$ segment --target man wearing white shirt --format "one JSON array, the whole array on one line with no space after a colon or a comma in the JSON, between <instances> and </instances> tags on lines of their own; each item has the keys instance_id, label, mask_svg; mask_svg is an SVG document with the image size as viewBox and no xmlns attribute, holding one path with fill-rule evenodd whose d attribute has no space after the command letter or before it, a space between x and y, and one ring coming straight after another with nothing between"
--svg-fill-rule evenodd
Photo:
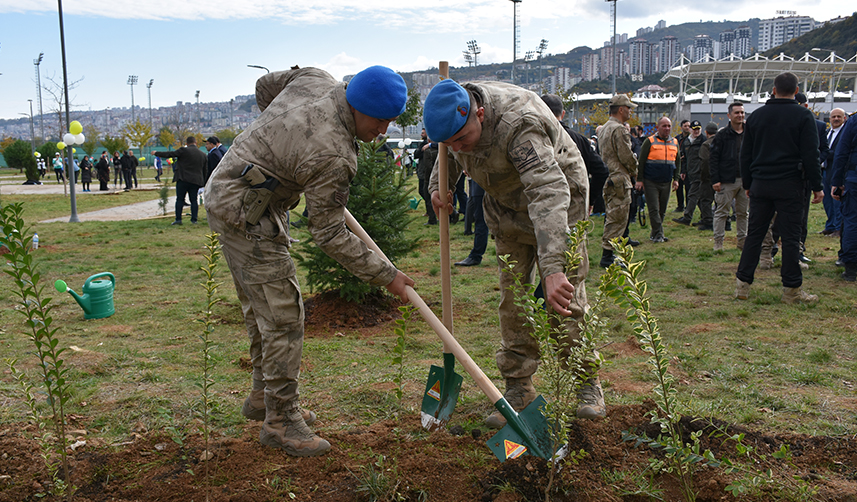
<instances>
[{"instance_id":1,"label":"man wearing white shirt","mask_svg":"<svg viewBox=\"0 0 857 502\"><path fill-rule=\"evenodd\" d=\"M827 217L825 227L820 233L824 235L835 237L840 237L842 219L840 205L840 201L834 199L831 195L831 180L833 161L836 149L839 133L847 119L847 116L844 110L840 108L834 108L830 114L830 127L828 131L827 141L830 146L828 156L823 165L824 169L823 179L824 185L824 194L823 204Z\"/></svg>"}]
</instances>

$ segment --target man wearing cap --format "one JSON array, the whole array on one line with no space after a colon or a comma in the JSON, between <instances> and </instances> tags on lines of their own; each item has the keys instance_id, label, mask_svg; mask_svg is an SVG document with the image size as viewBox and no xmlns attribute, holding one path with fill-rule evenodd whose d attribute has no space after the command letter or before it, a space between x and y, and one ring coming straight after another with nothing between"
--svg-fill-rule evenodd
<instances>
[{"instance_id":1,"label":"man wearing cap","mask_svg":"<svg viewBox=\"0 0 857 502\"><path fill-rule=\"evenodd\" d=\"M406 301L406 288L415 282L367 248L366 244L346 229L344 214L351 181L356 174L357 152L354 138L369 142L384 131L404 109L408 91L402 78L387 67L373 66L360 72L346 85L320 69L308 68L269 73L256 82L256 98L262 114L238 136L205 186L209 226L217 233L236 286L250 340L250 355L253 368L253 388L242 409L244 417L263 421L259 442L295 456L321 455L330 449L330 444L313 433L307 425L315 420L315 414L300 407L298 385L304 330L304 312L295 266L289 254L288 213L305 196L311 234L315 242L329 255L361 279L386 289ZM264 194L254 179L262 181L273 193L261 213L254 207Z\"/></svg>"},{"instance_id":2,"label":"man wearing cap","mask_svg":"<svg viewBox=\"0 0 857 502\"><path fill-rule=\"evenodd\" d=\"M565 257L569 227L586 218L588 207L588 184L586 170L579 150L538 95L513 85L498 82L468 83L464 87L451 80L443 80L431 90L424 105L424 123L429 137L446 144L450 148L449 186L453 186L463 168L485 191L483 205L485 220L495 239L497 257L508 255L525 283L537 284L535 275L537 268L544 288L546 303L555 313L575 318L564 324L570 341L579 338L579 323L587 307L585 280L588 270L585 243L579 247L583 261L570 280L565 274ZM506 380L505 398L514 409L521 411L537 397L531 380L539 365L540 352L538 343L521 320L522 311L509 288L515 278L501 269L499 318L502 341L495 358L501 374ZM599 418L606 415L600 384L596 376L590 374L582 389L578 417ZM443 208L438 188L438 174L435 168L429 187L436 210ZM490 427L498 428L505 425L505 419L496 411L485 422Z\"/></svg>"},{"instance_id":3,"label":"man wearing cap","mask_svg":"<svg viewBox=\"0 0 857 502\"><path fill-rule=\"evenodd\" d=\"M629 236L628 223L630 215L632 180L637 174L637 163L632 147L632 139L624 125L630 118L632 109L637 107L626 94L617 94L611 98L608 110L610 117L606 123L601 126L597 133L601 156L609 171L609 175L602 190L606 210L603 235L601 240L602 256L599 265L607 268L614 260L613 248L610 243L611 239Z\"/></svg>"},{"instance_id":4,"label":"man wearing cap","mask_svg":"<svg viewBox=\"0 0 857 502\"><path fill-rule=\"evenodd\" d=\"M650 240L655 243L663 243L669 240L663 233L663 219L667 208L670 191L678 188L679 173L681 166L681 160L678 141L670 136L671 122L668 117L661 117L657 123L657 133L645 139L643 143L638 161L638 169L639 177L634 188L644 191L649 211L649 220L651 227Z\"/></svg>"},{"instance_id":5,"label":"man wearing cap","mask_svg":"<svg viewBox=\"0 0 857 502\"><path fill-rule=\"evenodd\" d=\"M674 222L686 225L691 225L694 212L699 202L700 188L701 183L700 176L700 160L699 153L702 145L708 138L703 134L700 122L695 120L690 123L691 130L691 134L681 142L680 147L682 153L681 160L681 177L688 189L684 213L682 217L673 219ZM702 211L702 205L699 210Z\"/></svg>"},{"instance_id":6,"label":"man wearing cap","mask_svg":"<svg viewBox=\"0 0 857 502\"><path fill-rule=\"evenodd\" d=\"M675 138L680 146L680 159L682 168L685 168L686 164L685 152L681 150L681 146L684 142L691 134L692 130L691 125L691 121L685 119L680 122L680 128L681 132L675 136ZM676 191L677 206L674 212L683 213L685 209L685 205L686 195L689 195L689 186L685 179L680 176L678 180L678 187Z\"/></svg>"}]
</instances>

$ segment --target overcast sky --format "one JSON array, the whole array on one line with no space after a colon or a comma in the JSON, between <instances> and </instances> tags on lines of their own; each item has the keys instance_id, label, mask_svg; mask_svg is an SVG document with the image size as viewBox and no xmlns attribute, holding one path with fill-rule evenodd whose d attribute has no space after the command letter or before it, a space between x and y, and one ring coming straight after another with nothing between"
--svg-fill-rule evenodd
<instances>
[{"instance_id":1,"label":"overcast sky","mask_svg":"<svg viewBox=\"0 0 857 502\"><path fill-rule=\"evenodd\" d=\"M209 0L193 3L179 0L67 0L63 3L65 38L69 81L80 81L71 94L71 102L80 110L130 107L131 97L128 75L139 76L133 97L138 106L148 107L147 83L153 78L152 107L171 106L178 101L193 102L196 90L200 90L200 102L226 101L237 95L253 94L255 80L265 71L246 67L249 63L280 71L294 65L319 67L339 78L378 63L400 71L424 70L444 60L461 67L468 40L476 40L481 49L479 63L508 62L512 60L513 4L507 0L346 1L342 0ZM40 67L43 85L49 79L62 82L61 50L56 0L0 0L0 118L16 118L29 113L28 99L34 99L34 112L38 113L34 61L42 51L45 55ZM662 2L663 9L652 8L652 3L619 0L617 32L634 36L638 27L653 26L662 18L670 25L688 22L775 18L777 9L791 9L820 21L853 14L851 3L838 0L809 0L794 6L772 1L720 0L716 2ZM518 56L537 48L541 39L548 40L548 53L563 53L582 45L599 48L611 35L608 3L603 0L525 0L517 4L521 28ZM50 94L42 93L45 114L53 107Z\"/></svg>"}]
</instances>

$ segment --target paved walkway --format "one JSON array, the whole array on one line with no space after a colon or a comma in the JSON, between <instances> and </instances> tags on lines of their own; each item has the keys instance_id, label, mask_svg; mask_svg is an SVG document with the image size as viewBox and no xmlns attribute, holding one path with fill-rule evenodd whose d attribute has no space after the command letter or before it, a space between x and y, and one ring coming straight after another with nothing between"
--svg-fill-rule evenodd
<instances>
[{"instance_id":1,"label":"paved walkway","mask_svg":"<svg viewBox=\"0 0 857 502\"><path fill-rule=\"evenodd\" d=\"M83 213L78 213L79 221L120 221L135 220L165 216L159 206L159 199ZM18 180L14 184L6 182L0 178L0 194L59 194L68 193L69 188L62 185L55 182L47 182L41 185L22 185ZM108 191L98 191L96 182L96 190L86 193L85 196L98 196L121 193L123 189L114 189L111 184ZM168 200L167 207L167 215L174 215L175 195L171 195ZM154 184L141 184L138 189L156 191L160 189L160 185ZM65 216L42 221L39 223L62 222L67 222L70 217ZM75 191L77 197L81 196L79 185Z\"/></svg>"}]
</instances>

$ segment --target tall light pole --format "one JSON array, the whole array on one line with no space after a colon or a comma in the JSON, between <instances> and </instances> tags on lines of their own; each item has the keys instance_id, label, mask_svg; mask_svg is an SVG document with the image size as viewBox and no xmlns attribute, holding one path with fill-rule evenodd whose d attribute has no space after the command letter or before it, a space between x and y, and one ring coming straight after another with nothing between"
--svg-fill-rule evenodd
<instances>
[{"instance_id":1,"label":"tall light pole","mask_svg":"<svg viewBox=\"0 0 857 502\"><path fill-rule=\"evenodd\" d=\"M132 123L136 123L135 114L134 95L133 90L133 86L137 84L138 80L138 76L134 75L129 75L127 83L131 88L131 105Z\"/></svg>"},{"instance_id":2,"label":"tall light pole","mask_svg":"<svg viewBox=\"0 0 857 502\"><path fill-rule=\"evenodd\" d=\"M230 129L233 129L234 125L233 124L233 112L234 98L230 99Z\"/></svg>"},{"instance_id":3,"label":"tall light pole","mask_svg":"<svg viewBox=\"0 0 857 502\"><path fill-rule=\"evenodd\" d=\"M515 84L515 64L517 57L518 43L519 45L518 36L519 36L518 31L519 26L517 16L517 6L523 0L511 0L513 4L513 50L512 67L511 78L512 84Z\"/></svg>"},{"instance_id":4,"label":"tall light pole","mask_svg":"<svg viewBox=\"0 0 857 502\"><path fill-rule=\"evenodd\" d=\"M469 51L472 54L474 67L478 65L478 56L481 52L480 48L477 44L476 40L472 40L467 43Z\"/></svg>"},{"instance_id":5,"label":"tall light pole","mask_svg":"<svg viewBox=\"0 0 857 502\"><path fill-rule=\"evenodd\" d=\"M528 63L524 66L525 78L525 83L529 83L528 79L529 75L529 62L533 61L534 57L534 51L526 51L525 54L524 59L525 63Z\"/></svg>"},{"instance_id":6,"label":"tall light pole","mask_svg":"<svg viewBox=\"0 0 857 502\"><path fill-rule=\"evenodd\" d=\"M58 0L59 27L60 29L61 47L63 74L63 82L65 101L65 105L66 127L70 127L70 109L66 58L63 21L62 0ZM71 212L69 222L76 223L80 221L77 214L76 201L75 173L73 168L72 149L70 145L66 147L66 156L69 175L70 203ZM67 478L67 467L64 468Z\"/></svg>"},{"instance_id":7,"label":"tall light pole","mask_svg":"<svg viewBox=\"0 0 857 502\"><path fill-rule=\"evenodd\" d=\"M195 94L196 102L197 127L197 131L201 131L201 120L199 106L199 100L200 90L196 90Z\"/></svg>"},{"instance_id":8,"label":"tall light pole","mask_svg":"<svg viewBox=\"0 0 857 502\"><path fill-rule=\"evenodd\" d=\"M248 64L247 66L253 68L262 69L266 71L266 73L270 73L270 70L267 68L263 66L257 65Z\"/></svg>"},{"instance_id":9,"label":"tall light pole","mask_svg":"<svg viewBox=\"0 0 857 502\"><path fill-rule=\"evenodd\" d=\"M833 110L835 101L835 92L837 86L835 82L836 64L836 58L835 51L831 49L814 47L811 51L830 51L831 72L828 96L826 100L830 102L830 113ZM844 59L840 58L844 63Z\"/></svg>"},{"instance_id":10,"label":"tall light pole","mask_svg":"<svg viewBox=\"0 0 857 502\"><path fill-rule=\"evenodd\" d=\"M34 123L33 112L33 99L28 99L30 111L30 115L29 116L30 120L31 138L31 153L34 153L36 148L35 143Z\"/></svg>"},{"instance_id":11,"label":"tall light pole","mask_svg":"<svg viewBox=\"0 0 857 502\"><path fill-rule=\"evenodd\" d=\"M616 75L617 71L616 66L616 10L617 0L604 0L611 3L612 3L611 18L611 22L613 30L612 43L611 58L612 88L612 94L616 95Z\"/></svg>"},{"instance_id":12,"label":"tall light pole","mask_svg":"<svg viewBox=\"0 0 857 502\"><path fill-rule=\"evenodd\" d=\"M149 83L146 85L148 92L149 117L150 121L150 127L153 127L152 100L151 102L151 89L153 85L154 79L150 79Z\"/></svg>"},{"instance_id":13,"label":"tall light pole","mask_svg":"<svg viewBox=\"0 0 857 502\"><path fill-rule=\"evenodd\" d=\"M40 128L40 132L42 140L45 141L46 140L44 130L43 120L42 101L40 78L40 64L43 59L44 53L40 52L38 59L34 59L34 64L36 73L37 81L37 92L39 103Z\"/></svg>"},{"instance_id":14,"label":"tall light pole","mask_svg":"<svg viewBox=\"0 0 857 502\"><path fill-rule=\"evenodd\" d=\"M542 61L541 63L542 56L547 47L548 42L546 39L542 39L537 50L539 66L539 83L543 82L542 81Z\"/></svg>"}]
</instances>

